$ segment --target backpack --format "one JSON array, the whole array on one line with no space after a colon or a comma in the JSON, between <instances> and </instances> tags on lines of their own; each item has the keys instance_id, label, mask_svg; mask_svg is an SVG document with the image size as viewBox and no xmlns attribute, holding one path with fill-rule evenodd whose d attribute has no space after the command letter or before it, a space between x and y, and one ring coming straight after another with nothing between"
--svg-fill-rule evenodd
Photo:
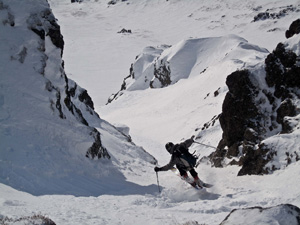
<instances>
[{"instance_id":1,"label":"backpack","mask_svg":"<svg viewBox=\"0 0 300 225\"><path fill-rule=\"evenodd\" d=\"M178 144L174 146L175 150L175 152L174 153L182 160L183 164L187 167L195 167L198 157L193 154L191 154L187 148L182 145Z\"/></svg>"}]
</instances>

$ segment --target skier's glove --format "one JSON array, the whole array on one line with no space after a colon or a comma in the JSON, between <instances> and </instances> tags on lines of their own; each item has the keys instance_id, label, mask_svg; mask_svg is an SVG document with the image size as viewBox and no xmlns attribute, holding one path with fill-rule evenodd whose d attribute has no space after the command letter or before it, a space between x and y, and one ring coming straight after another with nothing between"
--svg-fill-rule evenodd
<instances>
[{"instance_id":1,"label":"skier's glove","mask_svg":"<svg viewBox=\"0 0 300 225\"><path fill-rule=\"evenodd\" d=\"M160 171L162 170L158 167L155 167L154 170L156 172Z\"/></svg>"}]
</instances>

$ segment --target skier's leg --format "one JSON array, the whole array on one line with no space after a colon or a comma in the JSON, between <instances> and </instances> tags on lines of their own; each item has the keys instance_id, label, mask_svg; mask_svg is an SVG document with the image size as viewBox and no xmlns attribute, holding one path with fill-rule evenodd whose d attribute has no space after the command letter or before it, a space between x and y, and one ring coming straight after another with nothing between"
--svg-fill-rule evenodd
<instances>
[{"instance_id":1,"label":"skier's leg","mask_svg":"<svg viewBox=\"0 0 300 225\"><path fill-rule=\"evenodd\" d=\"M198 177L198 174L193 168L189 171L192 176L192 177L196 178L194 177Z\"/></svg>"},{"instance_id":2,"label":"skier's leg","mask_svg":"<svg viewBox=\"0 0 300 225\"><path fill-rule=\"evenodd\" d=\"M177 168L179 171L180 175L182 179L189 183L192 183L193 181L188 175L186 170L184 168L178 167Z\"/></svg>"},{"instance_id":3,"label":"skier's leg","mask_svg":"<svg viewBox=\"0 0 300 225\"><path fill-rule=\"evenodd\" d=\"M179 167L176 168L178 169L181 176L182 177L186 177L184 178L188 177L188 176L187 172L183 169Z\"/></svg>"},{"instance_id":4,"label":"skier's leg","mask_svg":"<svg viewBox=\"0 0 300 225\"><path fill-rule=\"evenodd\" d=\"M200 187L204 186L203 185L203 181L200 180L198 176L198 173L193 169L192 169L189 171L193 178L194 178L194 182L196 186L197 185Z\"/></svg>"}]
</instances>

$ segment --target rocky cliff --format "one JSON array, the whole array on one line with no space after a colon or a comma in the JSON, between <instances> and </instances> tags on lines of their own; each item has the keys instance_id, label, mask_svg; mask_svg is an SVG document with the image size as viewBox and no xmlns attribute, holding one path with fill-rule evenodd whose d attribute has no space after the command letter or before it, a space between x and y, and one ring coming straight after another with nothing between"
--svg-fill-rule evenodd
<instances>
[{"instance_id":1,"label":"rocky cliff","mask_svg":"<svg viewBox=\"0 0 300 225\"><path fill-rule=\"evenodd\" d=\"M247 69L234 72L227 77L226 83L229 89L224 101L220 118L220 123L223 131L223 135L217 150L210 156L214 166L220 167L226 164L236 164L242 167L238 175L255 174L265 174L277 169L284 167L295 161L299 160L300 150L294 145L298 137L300 107L299 109L300 91L299 38L298 33L291 30L299 31L296 25L297 21L295 21L287 32L291 38L284 43L279 43L274 51L268 55L264 62L255 68ZM285 145L278 145L280 139L288 139Z\"/></svg>"}]
</instances>

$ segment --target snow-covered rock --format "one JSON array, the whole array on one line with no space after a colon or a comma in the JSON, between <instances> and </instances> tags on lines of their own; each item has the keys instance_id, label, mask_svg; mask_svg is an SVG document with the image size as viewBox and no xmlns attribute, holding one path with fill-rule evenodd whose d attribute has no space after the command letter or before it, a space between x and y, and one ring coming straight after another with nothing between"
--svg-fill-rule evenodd
<instances>
[{"instance_id":1,"label":"snow-covered rock","mask_svg":"<svg viewBox=\"0 0 300 225\"><path fill-rule=\"evenodd\" d=\"M15 218L11 218L5 217L1 218L1 214L0 217L0 221L2 224L9 225L30 225L28 224L37 225L55 225L57 224L50 219L50 218L40 215L26 216L14 219Z\"/></svg>"},{"instance_id":2,"label":"snow-covered rock","mask_svg":"<svg viewBox=\"0 0 300 225\"><path fill-rule=\"evenodd\" d=\"M0 152L1 169L0 181L17 189L29 192L36 195L49 193L83 195L102 194L101 185L112 185L117 180L125 182L125 178L121 171L127 163L132 161L132 167L141 164L155 163L155 159L135 144L113 126L101 119L94 109L93 103L87 91L68 78L64 70L62 58L64 43L60 28L46 0L42 1L27 0L22 2L15 0L0 0L0 46L1 50L0 59L1 68L0 93ZM102 159L93 161L92 159Z\"/></svg>"},{"instance_id":3,"label":"snow-covered rock","mask_svg":"<svg viewBox=\"0 0 300 225\"><path fill-rule=\"evenodd\" d=\"M300 10L300 5L286 5L288 6L279 7L275 7L269 8L265 11L264 12L260 12L255 16L254 17L253 22L257 22L263 20L272 20L279 19L288 15L294 12L299 12Z\"/></svg>"},{"instance_id":4,"label":"snow-covered rock","mask_svg":"<svg viewBox=\"0 0 300 225\"><path fill-rule=\"evenodd\" d=\"M173 46L164 45L156 47L146 47L136 58L130 69L130 74L124 80L120 91L109 98L108 102L110 102L122 95L125 91L144 90L148 88L162 88L176 83L180 80L190 78L188 77L201 76L209 67L214 67L219 63L227 61L232 61L241 64L246 63L244 59L250 56L256 59L263 58L268 51L267 50L251 44L244 39L234 35L228 35L228 36L209 38L197 38L184 40Z\"/></svg>"},{"instance_id":5,"label":"snow-covered rock","mask_svg":"<svg viewBox=\"0 0 300 225\"><path fill-rule=\"evenodd\" d=\"M300 96L299 92L300 84L299 74L300 70L299 63L299 51L300 35L296 34L284 43L279 43L274 51L267 56L264 62L254 68L249 68L242 71L237 71L228 76L226 83L230 89L224 100L220 121L223 132L222 140L220 142L217 151L213 153L211 157L215 166L221 166L225 163L242 165L239 175L269 173L274 170L286 167L291 163L300 160L300 153L296 143L299 137L299 106Z\"/></svg>"},{"instance_id":6,"label":"snow-covered rock","mask_svg":"<svg viewBox=\"0 0 300 225\"><path fill-rule=\"evenodd\" d=\"M273 207L265 208L259 207L255 207L240 209L234 209L224 220L220 225L238 225L243 224L247 225L258 224L270 224L293 225L298 225L300 222L300 209L296 206L288 204L283 204Z\"/></svg>"}]
</instances>

